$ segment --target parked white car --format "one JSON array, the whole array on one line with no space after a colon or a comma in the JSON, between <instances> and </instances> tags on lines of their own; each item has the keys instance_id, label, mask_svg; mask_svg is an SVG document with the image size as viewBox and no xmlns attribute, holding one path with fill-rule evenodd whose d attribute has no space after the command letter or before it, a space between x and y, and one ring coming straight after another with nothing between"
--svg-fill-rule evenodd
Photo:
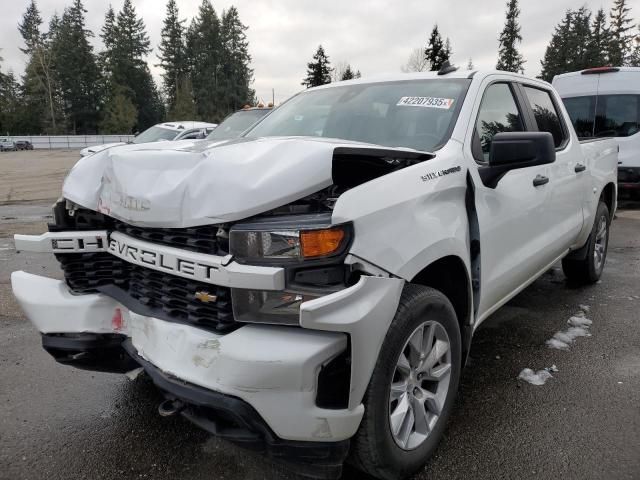
<instances>
[{"instance_id":1,"label":"parked white car","mask_svg":"<svg viewBox=\"0 0 640 480\"><path fill-rule=\"evenodd\" d=\"M209 141L224 141L234 139L239 137L251 127L272 111L274 107L248 107L234 112L226 117L206 138Z\"/></svg>"},{"instance_id":2,"label":"parked white car","mask_svg":"<svg viewBox=\"0 0 640 480\"><path fill-rule=\"evenodd\" d=\"M182 122L169 122L158 124L149 128L135 137L131 143L136 144L147 143L161 141L172 141L192 139L205 139L217 126L217 124L203 122L187 121ZM88 147L79 151L82 157L116 146L125 145L124 141Z\"/></svg>"},{"instance_id":3,"label":"parked white car","mask_svg":"<svg viewBox=\"0 0 640 480\"><path fill-rule=\"evenodd\" d=\"M424 466L445 431L474 332L483 321L561 259L565 275L576 282L597 283L605 266L610 222L616 209L617 143L608 139L581 144L558 95L548 83L512 73L455 71L449 67L439 72L404 74L334 83L302 92L273 111L240 139L217 143L133 145L105 151L80 160L66 178L49 233L15 236L15 249L55 253L65 274L64 281L18 271L11 278L14 295L41 335L44 348L60 363L88 369L121 372L142 367L168 399L158 407L162 415L181 414L211 432L244 445L256 446L316 478L337 478L348 455L356 466L381 479L406 477Z\"/></svg>"},{"instance_id":4,"label":"parked white car","mask_svg":"<svg viewBox=\"0 0 640 480\"><path fill-rule=\"evenodd\" d=\"M13 151L17 150L16 144L12 139L5 137L0 137L0 151Z\"/></svg>"},{"instance_id":5,"label":"parked white car","mask_svg":"<svg viewBox=\"0 0 640 480\"><path fill-rule=\"evenodd\" d=\"M640 67L600 67L556 76L553 81L554 86L562 97L579 137L583 138L614 137L619 147L618 185L621 192L634 193L640 198Z\"/></svg>"}]
</instances>

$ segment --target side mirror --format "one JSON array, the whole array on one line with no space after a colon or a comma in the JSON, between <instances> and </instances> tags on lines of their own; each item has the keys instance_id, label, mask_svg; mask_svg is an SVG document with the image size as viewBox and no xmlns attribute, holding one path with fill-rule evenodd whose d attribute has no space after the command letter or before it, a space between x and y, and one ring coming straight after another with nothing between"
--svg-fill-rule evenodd
<instances>
[{"instance_id":1,"label":"side mirror","mask_svg":"<svg viewBox=\"0 0 640 480\"><path fill-rule=\"evenodd\" d=\"M492 139L488 165L479 168L480 176L486 187L495 188L502 177L510 170L553 163L556 157L555 147L553 137L550 132L506 132L496 134Z\"/></svg>"}]
</instances>

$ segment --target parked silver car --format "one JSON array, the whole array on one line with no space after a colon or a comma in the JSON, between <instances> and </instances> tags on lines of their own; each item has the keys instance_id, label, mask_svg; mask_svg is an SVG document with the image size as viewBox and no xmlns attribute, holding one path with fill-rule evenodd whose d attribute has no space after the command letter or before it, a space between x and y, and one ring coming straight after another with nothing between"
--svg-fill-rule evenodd
<instances>
[{"instance_id":1,"label":"parked silver car","mask_svg":"<svg viewBox=\"0 0 640 480\"><path fill-rule=\"evenodd\" d=\"M13 151L17 150L15 142L11 139L6 137L0 137L0 151Z\"/></svg>"}]
</instances>

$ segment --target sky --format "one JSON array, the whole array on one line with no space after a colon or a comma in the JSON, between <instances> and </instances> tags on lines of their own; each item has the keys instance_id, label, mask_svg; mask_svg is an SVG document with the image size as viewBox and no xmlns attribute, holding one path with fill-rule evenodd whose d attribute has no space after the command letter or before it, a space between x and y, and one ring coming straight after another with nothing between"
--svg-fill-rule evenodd
<instances>
[{"instance_id":1,"label":"sky","mask_svg":"<svg viewBox=\"0 0 640 480\"><path fill-rule=\"evenodd\" d=\"M504 25L506 0L339 0L261 0L213 0L212 4L218 13L235 5L244 24L249 27L247 32L254 71L254 86L258 99L267 102L271 100L273 88L277 104L301 90L306 68L318 45L322 44L333 65L346 61L365 76L400 71L414 48L426 45L431 30L436 22L444 38L449 36L453 49L453 63L465 68L470 57L477 69L493 69L497 61L498 36ZM614 0L520 0L523 41L519 48L526 60L525 73L534 76L540 72L540 62L555 26L562 19L565 11L585 5L594 11L602 7L608 12ZM2 14L0 18L0 55L5 60L0 66L3 72L11 69L18 74L23 73L26 58L19 49L23 42L16 27L30 0L2 0ZM144 20L154 49L148 59L154 77L159 81L161 70L155 66L162 23L165 13L166 0L132 0L137 12ZM87 16L87 27L96 33L93 43L98 52L102 47L98 35L110 2L119 11L124 0L84 0ZM55 12L61 13L72 0L36 0L46 25ZM181 16L189 22L197 13L201 0L177 0ZM640 23L640 0L629 0L636 23Z\"/></svg>"}]
</instances>

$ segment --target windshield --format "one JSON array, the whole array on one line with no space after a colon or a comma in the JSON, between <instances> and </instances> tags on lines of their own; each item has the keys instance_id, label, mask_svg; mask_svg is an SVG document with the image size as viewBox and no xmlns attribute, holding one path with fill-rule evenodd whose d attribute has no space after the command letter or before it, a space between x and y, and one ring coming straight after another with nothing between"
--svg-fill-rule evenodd
<instances>
[{"instance_id":1,"label":"windshield","mask_svg":"<svg viewBox=\"0 0 640 480\"><path fill-rule=\"evenodd\" d=\"M446 143L470 82L466 79L426 79L333 87L305 92L289 100L247 133L246 137L289 136L312 136L343 139L392 147L406 147L424 151L433 151Z\"/></svg>"},{"instance_id":2,"label":"windshield","mask_svg":"<svg viewBox=\"0 0 640 480\"><path fill-rule=\"evenodd\" d=\"M208 140L226 140L239 137L245 131L272 110L266 109L259 109L257 110L247 110L235 112L229 116L210 134L205 138Z\"/></svg>"},{"instance_id":3,"label":"windshield","mask_svg":"<svg viewBox=\"0 0 640 480\"><path fill-rule=\"evenodd\" d=\"M132 143L136 144L153 142L161 140L173 140L180 132L173 130L157 126L153 126L141 133L133 139Z\"/></svg>"}]
</instances>

